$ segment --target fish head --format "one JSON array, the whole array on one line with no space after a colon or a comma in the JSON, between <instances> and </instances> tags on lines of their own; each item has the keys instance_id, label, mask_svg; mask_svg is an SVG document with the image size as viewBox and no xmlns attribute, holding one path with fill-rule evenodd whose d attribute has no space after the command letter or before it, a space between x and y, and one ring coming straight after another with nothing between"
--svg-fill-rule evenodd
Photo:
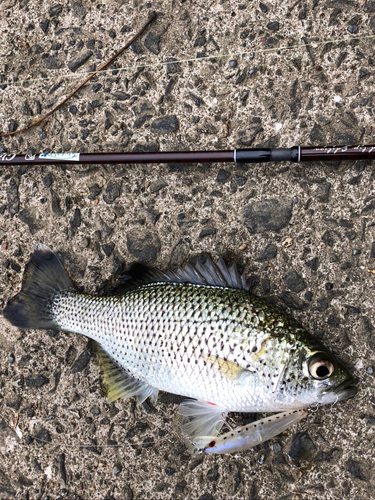
<instances>
[{"instance_id":1,"label":"fish head","mask_svg":"<svg viewBox=\"0 0 375 500\"><path fill-rule=\"evenodd\" d=\"M309 406L317 403L321 405L332 404L342 401L354 396L357 391L354 378L348 370L325 346L311 336L306 342L301 342L297 348L291 350L288 362L285 367L282 379L279 384L279 397L289 406Z\"/></svg>"}]
</instances>

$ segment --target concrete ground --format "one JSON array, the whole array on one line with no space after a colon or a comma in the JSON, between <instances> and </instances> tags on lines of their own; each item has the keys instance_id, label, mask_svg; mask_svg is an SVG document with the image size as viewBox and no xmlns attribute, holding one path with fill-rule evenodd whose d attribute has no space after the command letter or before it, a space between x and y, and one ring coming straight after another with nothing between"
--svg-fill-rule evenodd
<instances>
[{"instance_id":1,"label":"concrete ground","mask_svg":"<svg viewBox=\"0 0 375 500\"><path fill-rule=\"evenodd\" d=\"M303 422L268 443L238 455L190 457L179 433L177 397L163 393L154 407L147 403L136 409L133 401L108 402L102 387L98 365L85 338L64 332L20 331L0 325L0 499L215 499L374 499L374 360L375 200L373 165L363 160L352 163L276 164L235 166L231 164L188 165L0 167L0 307L19 289L25 264L36 243L43 242L57 252L73 280L88 293L106 293L127 264L141 259L165 270L203 252L236 260L249 274L254 293L276 300L345 362L360 382L356 398L312 413ZM143 25L152 10L159 16L139 41L118 58L107 73L98 76L49 119L31 131L0 140L1 149L8 153L226 149L243 147L373 143L375 3L371 1L341 0L274 1L114 0L67 1L3 0L0 6L0 119L2 133L23 127L50 110L82 81L87 73L103 64ZM247 416L233 415L234 422L242 423Z\"/></svg>"}]
</instances>

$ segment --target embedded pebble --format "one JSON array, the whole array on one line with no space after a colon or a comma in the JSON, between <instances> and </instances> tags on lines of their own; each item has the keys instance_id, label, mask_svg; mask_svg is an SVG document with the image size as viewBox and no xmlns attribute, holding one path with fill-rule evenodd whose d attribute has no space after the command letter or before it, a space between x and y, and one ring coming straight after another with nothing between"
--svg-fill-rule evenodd
<instances>
[{"instance_id":1,"label":"embedded pebble","mask_svg":"<svg viewBox=\"0 0 375 500\"><path fill-rule=\"evenodd\" d=\"M159 118L155 120L151 123L151 131L156 133L163 134L169 133L177 131L179 127L179 123L178 118L174 115L169 115L171 116L166 116Z\"/></svg>"},{"instance_id":2,"label":"embedded pebble","mask_svg":"<svg viewBox=\"0 0 375 500\"><path fill-rule=\"evenodd\" d=\"M282 199L270 199L262 201L255 201L246 206L243 211L244 220L244 224L251 234L277 230L286 226L289 222L292 216L292 204L290 201Z\"/></svg>"}]
</instances>

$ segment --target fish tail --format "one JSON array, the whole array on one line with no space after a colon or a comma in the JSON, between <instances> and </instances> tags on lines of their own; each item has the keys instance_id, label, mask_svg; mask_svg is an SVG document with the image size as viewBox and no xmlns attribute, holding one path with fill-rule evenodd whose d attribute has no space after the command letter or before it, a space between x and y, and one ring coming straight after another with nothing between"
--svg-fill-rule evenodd
<instances>
[{"instance_id":1,"label":"fish tail","mask_svg":"<svg viewBox=\"0 0 375 500\"><path fill-rule=\"evenodd\" d=\"M21 291L13 298L8 302L3 312L4 320L8 323L22 329L58 329L59 326L54 319L52 309L53 300L58 295L69 290L74 290L74 286L56 255L46 246L42 244L38 244L35 249L25 270Z\"/></svg>"}]
</instances>

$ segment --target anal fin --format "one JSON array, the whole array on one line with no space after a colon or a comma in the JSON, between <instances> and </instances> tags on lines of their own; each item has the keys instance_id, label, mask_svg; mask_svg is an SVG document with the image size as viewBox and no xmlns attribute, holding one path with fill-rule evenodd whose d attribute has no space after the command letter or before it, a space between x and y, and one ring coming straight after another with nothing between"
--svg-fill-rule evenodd
<instances>
[{"instance_id":1,"label":"anal fin","mask_svg":"<svg viewBox=\"0 0 375 500\"><path fill-rule=\"evenodd\" d=\"M100 366L103 378L103 383L106 390L108 398L112 401L122 398L129 398L135 396L137 401L137 405L141 404L149 397L156 401L158 394L158 390L144 382L137 380L130 375L107 353L103 349L98 343L97 345L97 352Z\"/></svg>"},{"instance_id":2,"label":"anal fin","mask_svg":"<svg viewBox=\"0 0 375 500\"><path fill-rule=\"evenodd\" d=\"M224 407L203 401L193 400L188 400L181 403L179 407L179 414L187 419L181 428L182 433L194 443L195 437L202 436L212 435L217 436L225 422L228 411Z\"/></svg>"}]
</instances>

